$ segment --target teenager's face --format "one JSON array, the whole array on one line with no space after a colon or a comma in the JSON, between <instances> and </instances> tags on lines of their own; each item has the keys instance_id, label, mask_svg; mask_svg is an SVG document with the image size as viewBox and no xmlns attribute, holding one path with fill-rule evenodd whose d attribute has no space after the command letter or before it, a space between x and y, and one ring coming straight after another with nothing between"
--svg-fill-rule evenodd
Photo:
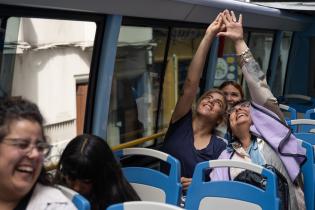
<instances>
[{"instance_id":1,"label":"teenager's face","mask_svg":"<svg viewBox=\"0 0 315 210\"><path fill-rule=\"evenodd\" d=\"M228 105L229 108L233 106L234 104L242 99L241 94L237 88L232 85L229 85L225 86L222 90L226 98Z\"/></svg>"},{"instance_id":2,"label":"teenager's face","mask_svg":"<svg viewBox=\"0 0 315 210\"><path fill-rule=\"evenodd\" d=\"M200 101L197 108L197 113L204 116L207 116L212 119L217 120L222 117L223 110L225 109L224 98L224 96L220 94L215 92L211 92L203 97Z\"/></svg>"}]
</instances>

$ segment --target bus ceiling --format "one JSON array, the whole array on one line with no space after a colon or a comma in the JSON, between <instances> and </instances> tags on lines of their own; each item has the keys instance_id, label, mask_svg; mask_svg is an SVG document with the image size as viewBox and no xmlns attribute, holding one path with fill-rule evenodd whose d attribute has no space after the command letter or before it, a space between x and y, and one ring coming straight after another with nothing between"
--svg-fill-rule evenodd
<instances>
[{"instance_id":1,"label":"bus ceiling","mask_svg":"<svg viewBox=\"0 0 315 210\"><path fill-rule=\"evenodd\" d=\"M265 28L278 30L301 31L308 27L312 22L312 19L305 15L299 15L295 14L275 8L268 7L246 2L233 0L188 0L130 0L126 2L125 0L92 0L88 1L84 0L56 0L52 1L32 0L24 1L26 0L0 0L0 5L8 5L46 9L53 9L67 11L73 11L85 13L105 14L149 18L163 19L179 21L205 23L206 24L215 17L218 12L227 9L233 10L237 13L241 13L246 17L244 23L244 27Z\"/></svg>"}]
</instances>

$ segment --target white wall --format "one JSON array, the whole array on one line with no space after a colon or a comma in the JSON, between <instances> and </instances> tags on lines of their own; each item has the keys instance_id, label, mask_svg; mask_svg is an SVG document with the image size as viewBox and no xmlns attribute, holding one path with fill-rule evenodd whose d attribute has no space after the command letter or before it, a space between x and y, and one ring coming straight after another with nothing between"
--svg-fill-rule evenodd
<instances>
[{"instance_id":1,"label":"white wall","mask_svg":"<svg viewBox=\"0 0 315 210\"><path fill-rule=\"evenodd\" d=\"M20 22L20 31L18 41L21 42L25 42L29 43L32 47L43 47L47 45L55 46L59 44L70 45L75 44L88 46L92 46L93 44L96 27L95 23L91 22L74 21L62 20L43 19L33 18L22 18Z\"/></svg>"},{"instance_id":2,"label":"white wall","mask_svg":"<svg viewBox=\"0 0 315 210\"><path fill-rule=\"evenodd\" d=\"M21 18L20 20L13 18L9 20L8 29L11 33L7 33L6 42L15 43L14 36L14 24L20 24L14 68L14 72L12 90L12 95L18 96L22 96L36 103L39 107L46 120L46 133L53 144L60 144L53 150L52 155L58 155L69 140L76 136L76 75L89 75L93 44L96 27L95 23L87 23L75 21L69 21ZM10 53L10 51L5 52Z\"/></svg>"},{"instance_id":3,"label":"white wall","mask_svg":"<svg viewBox=\"0 0 315 210\"><path fill-rule=\"evenodd\" d=\"M21 95L38 104L42 111L48 125L76 118L76 83L74 75L79 74L88 74L90 62L89 60L90 52L83 51L79 48L70 47L68 48L64 48L48 49L36 51L28 51L16 56L12 95Z\"/></svg>"}]
</instances>

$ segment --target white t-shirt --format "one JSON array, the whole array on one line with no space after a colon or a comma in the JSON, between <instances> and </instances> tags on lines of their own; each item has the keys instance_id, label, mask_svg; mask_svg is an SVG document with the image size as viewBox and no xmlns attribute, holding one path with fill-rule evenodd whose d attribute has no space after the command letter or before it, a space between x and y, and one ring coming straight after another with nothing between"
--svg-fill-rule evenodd
<instances>
[{"instance_id":1,"label":"white t-shirt","mask_svg":"<svg viewBox=\"0 0 315 210\"><path fill-rule=\"evenodd\" d=\"M61 191L56 188L49 186L45 186L38 183L36 186L34 190L31 198L26 209L27 210L77 210L77 209L74 205Z\"/></svg>"}]
</instances>

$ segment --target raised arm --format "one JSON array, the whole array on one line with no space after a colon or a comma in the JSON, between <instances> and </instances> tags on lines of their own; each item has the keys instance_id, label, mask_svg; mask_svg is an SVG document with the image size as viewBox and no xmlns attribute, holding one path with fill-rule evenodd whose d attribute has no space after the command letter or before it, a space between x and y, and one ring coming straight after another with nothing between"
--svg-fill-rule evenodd
<instances>
[{"instance_id":1,"label":"raised arm","mask_svg":"<svg viewBox=\"0 0 315 210\"><path fill-rule=\"evenodd\" d=\"M221 31L223 28L221 13L220 13L213 22L209 25L203 38L190 64L184 84L181 96L179 98L172 116L171 122L175 122L186 114L190 110L193 103L196 97L199 85L200 79L202 75L207 55L209 49L213 40L219 31Z\"/></svg>"},{"instance_id":2,"label":"raised arm","mask_svg":"<svg viewBox=\"0 0 315 210\"><path fill-rule=\"evenodd\" d=\"M265 75L258 64L255 60L253 56L243 38L242 15L240 15L238 21L233 11L229 12L230 11L225 10L222 16L224 23L226 27L226 31L218 34L220 36L224 36L230 38L234 42L236 53L239 57L238 61L245 79L248 85L251 98L254 102L267 108L275 113L279 116L281 120L284 120L283 114L279 108L276 98L273 96L267 83Z\"/></svg>"}]
</instances>

